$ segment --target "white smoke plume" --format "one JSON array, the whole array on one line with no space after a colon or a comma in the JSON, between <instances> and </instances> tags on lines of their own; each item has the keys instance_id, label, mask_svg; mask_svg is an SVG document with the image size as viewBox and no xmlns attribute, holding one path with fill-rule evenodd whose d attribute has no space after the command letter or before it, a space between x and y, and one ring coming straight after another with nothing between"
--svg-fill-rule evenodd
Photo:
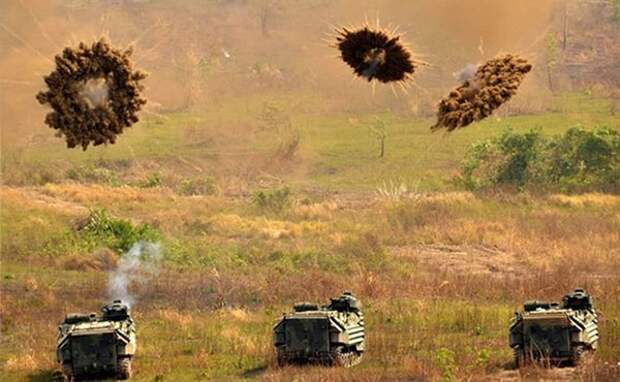
<instances>
[{"instance_id":1,"label":"white smoke plume","mask_svg":"<svg viewBox=\"0 0 620 382\"><path fill-rule=\"evenodd\" d=\"M109 97L109 87L105 79L100 78L98 79L91 79L85 82L79 94L86 102L90 108L94 108L99 106L103 107L108 103Z\"/></svg>"},{"instance_id":2,"label":"white smoke plume","mask_svg":"<svg viewBox=\"0 0 620 382\"><path fill-rule=\"evenodd\" d=\"M478 68L477 64L468 63L465 67L460 70L460 71L453 73L453 76L461 83L472 80L474 78Z\"/></svg>"},{"instance_id":3,"label":"white smoke plume","mask_svg":"<svg viewBox=\"0 0 620 382\"><path fill-rule=\"evenodd\" d=\"M138 241L129 250L122 255L115 270L110 273L108 281L108 296L110 300L115 300L119 299L130 306L135 305L137 297L135 293L131 293L129 289L132 285L137 286L143 286L149 282L153 277L157 275L159 262L161 258L161 244L142 241Z\"/></svg>"}]
</instances>

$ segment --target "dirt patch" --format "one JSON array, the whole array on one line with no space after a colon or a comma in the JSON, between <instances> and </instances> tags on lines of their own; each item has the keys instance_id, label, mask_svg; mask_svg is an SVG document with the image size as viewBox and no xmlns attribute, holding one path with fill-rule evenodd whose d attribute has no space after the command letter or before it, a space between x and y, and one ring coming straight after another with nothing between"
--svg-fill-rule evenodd
<instances>
[{"instance_id":1,"label":"dirt patch","mask_svg":"<svg viewBox=\"0 0 620 382\"><path fill-rule=\"evenodd\" d=\"M495 277L508 278L518 277L527 273L526 265L514 254L505 252L493 247L481 245L471 245L461 246L442 244L434 244L432 245L419 245L392 247L389 250L392 255L413 260L423 266L434 270L439 269L446 272L453 273L475 275L487 275Z\"/></svg>"}]
</instances>

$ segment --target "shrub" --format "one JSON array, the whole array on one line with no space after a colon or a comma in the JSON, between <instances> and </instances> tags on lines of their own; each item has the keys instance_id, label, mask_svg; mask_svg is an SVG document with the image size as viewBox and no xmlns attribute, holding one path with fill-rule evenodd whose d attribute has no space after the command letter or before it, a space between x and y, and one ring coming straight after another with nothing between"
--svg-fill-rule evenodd
<instances>
[{"instance_id":1,"label":"shrub","mask_svg":"<svg viewBox=\"0 0 620 382\"><path fill-rule=\"evenodd\" d=\"M567 130L565 135L549 142L548 147L548 182L558 184L562 190L596 190L609 191L620 186L620 133L608 128L600 128L589 131L578 128Z\"/></svg>"},{"instance_id":2,"label":"shrub","mask_svg":"<svg viewBox=\"0 0 620 382\"><path fill-rule=\"evenodd\" d=\"M85 239L89 239L120 252L125 252L135 243L141 240L152 242L159 241L160 235L158 231L153 227L147 224L134 225L130 221L111 217L105 209L95 209L90 211L89 216L77 226L78 231Z\"/></svg>"},{"instance_id":3,"label":"shrub","mask_svg":"<svg viewBox=\"0 0 620 382\"><path fill-rule=\"evenodd\" d=\"M572 128L566 131L564 135L545 138L540 132L533 130L521 134L508 130L500 136L472 145L468 151L462 164L461 176L458 181L469 189L482 189L508 186L520 189L530 186L567 191L617 191L620 185L620 134L616 131L602 126L589 131L582 128Z\"/></svg>"},{"instance_id":4,"label":"shrub","mask_svg":"<svg viewBox=\"0 0 620 382\"><path fill-rule=\"evenodd\" d=\"M455 380L456 374L456 368L455 353L449 349L445 348L440 348L435 355L435 360L441 370L442 374L442 381L448 382Z\"/></svg>"},{"instance_id":5,"label":"shrub","mask_svg":"<svg viewBox=\"0 0 620 382\"><path fill-rule=\"evenodd\" d=\"M159 173L151 173L146 179L139 183L139 187L144 188L148 188L161 187L163 183L163 179Z\"/></svg>"},{"instance_id":6,"label":"shrub","mask_svg":"<svg viewBox=\"0 0 620 382\"><path fill-rule=\"evenodd\" d=\"M544 144L544 139L538 131L532 130L524 134L519 134L509 130L499 137L484 141L473 145L468 151L462 166L462 182L470 189L486 188L490 186L507 185L522 187L538 176L537 166L541 153L541 148Z\"/></svg>"},{"instance_id":7,"label":"shrub","mask_svg":"<svg viewBox=\"0 0 620 382\"><path fill-rule=\"evenodd\" d=\"M214 178L210 176L206 176L204 177L198 177L189 179L185 179L181 182L178 190L180 194L189 196L194 195L212 195L216 194L218 190L216 182Z\"/></svg>"},{"instance_id":8,"label":"shrub","mask_svg":"<svg viewBox=\"0 0 620 382\"><path fill-rule=\"evenodd\" d=\"M287 187L275 189L267 190L261 190L254 193L253 200L254 204L260 208L265 210L269 210L273 212L280 212L287 208L291 205L291 190Z\"/></svg>"}]
</instances>

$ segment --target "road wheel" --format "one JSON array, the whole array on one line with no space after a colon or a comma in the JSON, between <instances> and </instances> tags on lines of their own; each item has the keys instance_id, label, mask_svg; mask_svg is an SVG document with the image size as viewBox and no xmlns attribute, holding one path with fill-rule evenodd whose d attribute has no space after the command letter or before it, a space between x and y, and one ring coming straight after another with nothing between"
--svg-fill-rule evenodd
<instances>
[{"instance_id":1,"label":"road wheel","mask_svg":"<svg viewBox=\"0 0 620 382\"><path fill-rule=\"evenodd\" d=\"M338 366L348 368L357 365L361 360L361 353L354 350L346 351L341 347L337 347L332 353L332 364Z\"/></svg>"},{"instance_id":2,"label":"road wheel","mask_svg":"<svg viewBox=\"0 0 620 382\"><path fill-rule=\"evenodd\" d=\"M278 352L277 355L277 366L280 367L285 367L288 363L288 359L280 352Z\"/></svg>"},{"instance_id":3,"label":"road wheel","mask_svg":"<svg viewBox=\"0 0 620 382\"><path fill-rule=\"evenodd\" d=\"M524 351L521 347L517 346L519 347L514 348L514 356L515 368L519 369L527 365L527 361L526 356Z\"/></svg>"},{"instance_id":4,"label":"road wheel","mask_svg":"<svg viewBox=\"0 0 620 382\"><path fill-rule=\"evenodd\" d=\"M62 366L62 373L65 379L65 381L70 382L74 381L72 365L71 363L64 363Z\"/></svg>"},{"instance_id":5,"label":"road wheel","mask_svg":"<svg viewBox=\"0 0 620 382\"><path fill-rule=\"evenodd\" d=\"M119 360L118 379L122 380L126 380L130 378L132 373L131 364L131 359L129 358L123 358Z\"/></svg>"},{"instance_id":6,"label":"road wheel","mask_svg":"<svg viewBox=\"0 0 620 382\"><path fill-rule=\"evenodd\" d=\"M573 366L578 366L582 363L584 356L585 352L585 348L582 346L576 346L573 352L573 356L571 362Z\"/></svg>"},{"instance_id":7,"label":"road wheel","mask_svg":"<svg viewBox=\"0 0 620 382\"><path fill-rule=\"evenodd\" d=\"M52 375L52 382L68 382L69 380L61 370L56 370Z\"/></svg>"}]
</instances>

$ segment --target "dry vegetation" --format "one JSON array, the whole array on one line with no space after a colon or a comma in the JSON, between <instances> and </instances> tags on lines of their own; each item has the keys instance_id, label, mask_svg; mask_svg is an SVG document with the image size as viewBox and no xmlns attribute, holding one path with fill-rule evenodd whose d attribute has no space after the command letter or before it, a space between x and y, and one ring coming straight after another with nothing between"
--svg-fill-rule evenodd
<instances>
[{"instance_id":1,"label":"dry vegetation","mask_svg":"<svg viewBox=\"0 0 620 382\"><path fill-rule=\"evenodd\" d=\"M70 185L52 185L23 189L2 187L2 232L13 239L3 241L3 334L2 367L9 380L47 376L53 367L55 325L67 311L93 309L105 298L106 269L117 255L84 252L73 223L88 214L88 206L105 205L116 216L155 224L164 235L165 261L158 277L151 284L138 288L139 302L135 308L141 347L136 363L137 380L252 378L279 381L302 375L304 380L469 379L515 378L518 373L510 370L511 353L506 344L507 320L523 300L532 297L552 299L577 285L586 287L595 297L602 314L602 344L593 364L573 372L571 376L613 372L620 341L620 262L620 198L612 195L483 197L466 193L437 193L391 198L345 194L326 198L299 190L289 206L277 212L258 209L251 200L180 196L168 191L138 193L139 189ZM354 290L365 302L368 320L369 352L363 364L349 371L318 368L274 368L270 339L272 322L296 300L322 300L345 287ZM522 373L544 373L533 369ZM33 242L31 230L38 232Z\"/></svg>"}]
</instances>

